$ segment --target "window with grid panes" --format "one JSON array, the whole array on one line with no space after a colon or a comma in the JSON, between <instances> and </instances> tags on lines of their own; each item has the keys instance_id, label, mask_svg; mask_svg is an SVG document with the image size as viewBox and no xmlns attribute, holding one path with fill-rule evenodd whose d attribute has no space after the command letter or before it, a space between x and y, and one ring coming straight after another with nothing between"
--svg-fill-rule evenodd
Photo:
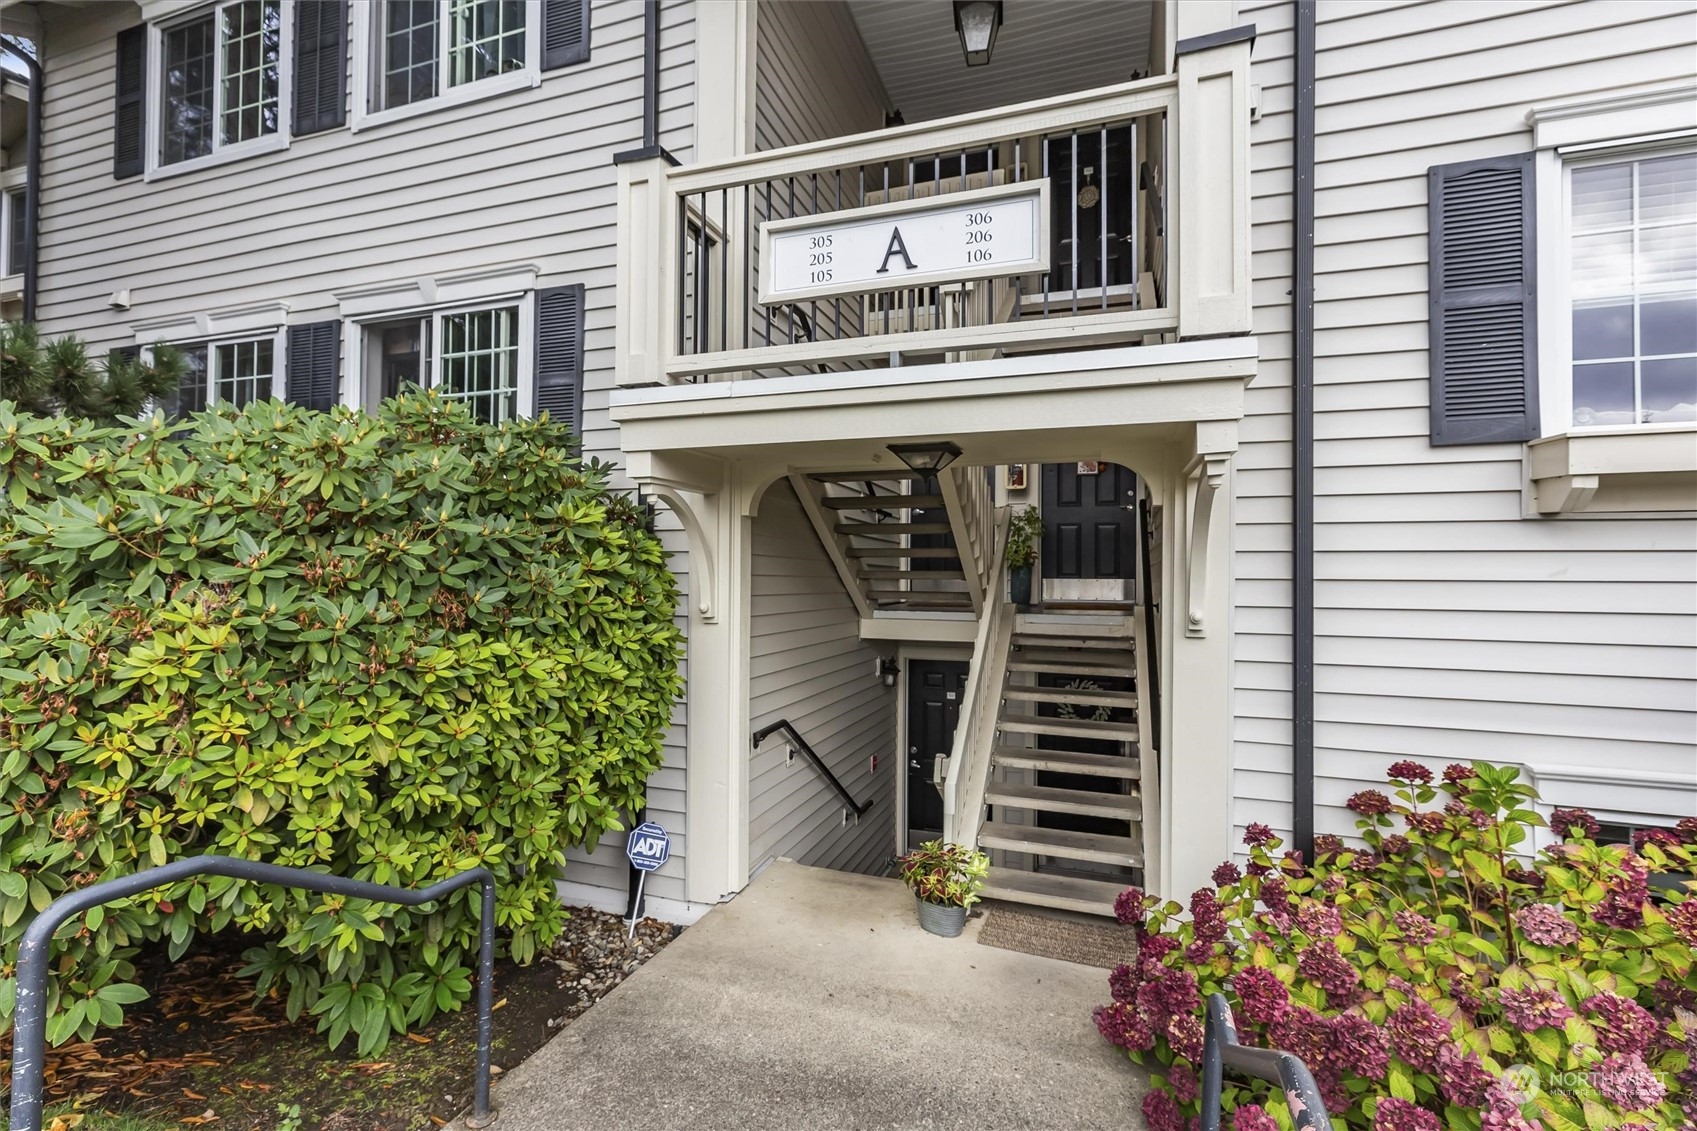
<instances>
[{"instance_id":1,"label":"window with grid panes","mask_svg":"<svg viewBox=\"0 0 1697 1131\"><path fill-rule=\"evenodd\" d=\"M437 317L435 387L444 398L463 401L477 419L491 424L517 417L519 370L518 313L516 306L491 309L444 314Z\"/></svg>"},{"instance_id":2,"label":"window with grid panes","mask_svg":"<svg viewBox=\"0 0 1697 1131\"><path fill-rule=\"evenodd\" d=\"M413 104L436 96L445 90L526 68L529 11L525 0L385 0L374 6L378 81L372 97L375 110Z\"/></svg>"},{"instance_id":3,"label":"window with grid panes","mask_svg":"<svg viewBox=\"0 0 1697 1131\"><path fill-rule=\"evenodd\" d=\"M176 392L161 405L168 419L181 419L219 402L239 408L273 396L276 388L276 339L268 337L219 343L199 343L175 346L184 360L184 372Z\"/></svg>"},{"instance_id":4,"label":"window with grid panes","mask_svg":"<svg viewBox=\"0 0 1697 1131\"><path fill-rule=\"evenodd\" d=\"M1569 174L1569 282L1572 307L1572 423L1582 427L1697 421L1697 151L1573 165Z\"/></svg>"},{"instance_id":5,"label":"window with grid panes","mask_svg":"<svg viewBox=\"0 0 1697 1131\"><path fill-rule=\"evenodd\" d=\"M160 163L168 165L209 155L221 149L278 133L280 118L280 67L282 20L280 0L234 0L162 29Z\"/></svg>"}]
</instances>

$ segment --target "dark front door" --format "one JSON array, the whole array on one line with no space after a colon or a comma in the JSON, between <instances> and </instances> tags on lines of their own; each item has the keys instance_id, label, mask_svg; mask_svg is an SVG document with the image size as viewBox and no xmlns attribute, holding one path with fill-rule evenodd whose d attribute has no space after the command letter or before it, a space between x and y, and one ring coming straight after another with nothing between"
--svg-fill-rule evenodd
<instances>
[{"instance_id":1,"label":"dark front door","mask_svg":"<svg viewBox=\"0 0 1697 1131\"><path fill-rule=\"evenodd\" d=\"M932 782L935 756L950 754L968 672L967 662L911 659L908 663L909 700L907 730L907 816L910 848L922 840L941 838L943 825L942 797Z\"/></svg>"},{"instance_id":2,"label":"dark front door","mask_svg":"<svg viewBox=\"0 0 1697 1131\"><path fill-rule=\"evenodd\" d=\"M1112 463L1044 465L1042 509L1044 524L1041 570L1045 578L1092 579L1134 577L1136 475L1128 469Z\"/></svg>"}]
</instances>

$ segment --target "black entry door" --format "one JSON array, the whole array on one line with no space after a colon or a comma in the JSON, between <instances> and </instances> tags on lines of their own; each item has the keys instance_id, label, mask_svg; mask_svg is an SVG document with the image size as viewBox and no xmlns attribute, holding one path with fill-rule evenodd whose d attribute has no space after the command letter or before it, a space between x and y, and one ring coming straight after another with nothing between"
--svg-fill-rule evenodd
<instances>
[{"instance_id":1,"label":"black entry door","mask_svg":"<svg viewBox=\"0 0 1697 1131\"><path fill-rule=\"evenodd\" d=\"M908 665L909 700L907 730L907 815L910 845L942 836L943 808L941 795L932 783L934 756L950 754L969 666L959 661L909 660Z\"/></svg>"},{"instance_id":2,"label":"black entry door","mask_svg":"<svg viewBox=\"0 0 1697 1131\"><path fill-rule=\"evenodd\" d=\"M1044 525L1041 572L1045 578L1091 579L1128 578L1135 576L1135 537L1136 475L1128 469L1112 463L1044 465L1042 506Z\"/></svg>"}]
</instances>

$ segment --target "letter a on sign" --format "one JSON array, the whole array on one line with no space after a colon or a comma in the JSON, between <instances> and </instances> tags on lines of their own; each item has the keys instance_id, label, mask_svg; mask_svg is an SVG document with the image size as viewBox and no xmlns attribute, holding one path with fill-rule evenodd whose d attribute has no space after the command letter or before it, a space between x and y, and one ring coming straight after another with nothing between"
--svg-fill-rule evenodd
<instances>
[{"instance_id":1,"label":"letter a on sign","mask_svg":"<svg viewBox=\"0 0 1697 1131\"><path fill-rule=\"evenodd\" d=\"M910 271L915 270L917 266L911 258L908 252L898 227L894 228L881 265L877 273L887 273L891 257L899 255L905 265L905 269Z\"/></svg>"}]
</instances>

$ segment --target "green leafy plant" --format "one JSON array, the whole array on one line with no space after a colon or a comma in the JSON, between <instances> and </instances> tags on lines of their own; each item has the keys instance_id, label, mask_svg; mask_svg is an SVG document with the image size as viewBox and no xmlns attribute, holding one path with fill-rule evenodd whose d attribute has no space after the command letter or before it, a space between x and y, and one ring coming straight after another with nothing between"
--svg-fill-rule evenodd
<instances>
[{"instance_id":1,"label":"green leafy plant","mask_svg":"<svg viewBox=\"0 0 1697 1131\"><path fill-rule=\"evenodd\" d=\"M990 865L988 855L961 845L935 840L925 843L897 860L899 875L918 898L925 902L946 906L969 908L980 899Z\"/></svg>"},{"instance_id":2,"label":"green leafy plant","mask_svg":"<svg viewBox=\"0 0 1697 1131\"><path fill-rule=\"evenodd\" d=\"M553 885L569 845L593 845L642 804L680 688L676 585L641 510L606 486L606 469L579 461L568 429L547 421L481 426L460 406L421 393L388 403L378 418L347 410L323 415L272 402L199 415L180 437L158 416L111 428L68 417L38 419L0 402L0 1024L10 1027L15 951L28 916L65 892L191 855L221 853L416 889L478 864L497 876L499 926L511 957L528 962L564 925ZM239 929L255 936L247 970L261 991L282 993L290 1017L310 1013L334 1046L352 1034L363 1055L469 997L480 923L476 888L415 909L209 877L85 913L60 931L49 1039L87 1038L144 996L130 963L142 943L163 943L176 958L199 933Z\"/></svg>"},{"instance_id":3,"label":"green leafy plant","mask_svg":"<svg viewBox=\"0 0 1697 1131\"><path fill-rule=\"evenodd\" d=\"M1042 512L1036 507L1028 506L1013 513L1010 519L1005 554L1007 566L1017 569L1031 566L1038 556L1038 548L1043 529Z\"/></svg>"},{"instance_id":4,"label":"green leafy plant","mask_svg":"<svg viewBox=\"0 0 1697 1131\"><path fill-rule=\"evenodd\" d=\"M1286 852L1266 826L1249 825L1247 867L1225 862L1184 907L1128 889L1115 908L1139 935L1137 960L1109 978L1113 1001L1095 1012L1099 1031L1155 1073L1143 1110L1152 1131L1178 1131L1199 1112L1198 1073L1203 1051L1203 999L1215 991L1229 994L1243 1042L1283 1048L1309 1063L1336 1126L1375 1131L1649 1131L1697 1124L1697 880L1655 902L1646 883L1650 871L1690 873L1697 862L1697 819L1642 837L1636 847L1595 844L1598 823L1585 811L1556 809L1549 826L1564 839L1533 857L1530 830L1543 824L1515 767L1450 765L1441 777L1411 759L1390 766L1395 798L1367 789L1352 797L1361 844L1317 836L1313 866ZM1224 1098L1239 1131L1293 1127L1287 1104L1228 1081Z\"/></svg>"},{"instance_id":5,"label":"green leafy plant","mask_svg":"<svg viewBox=\"0 0 1697 1131\"><path fill-rule=\"evenodd\" d=\"M276 1108L279 1119L274 1131L302 1131L302 1118L300 1105L279 1103Z\"/></svg>"},{"instance_id":6,"label":"green leafy plant","mask_svg":"<svg viewBox=\"0 0 1697 1131\"><path fill-rule=\"evenodd\" d=\"M43 343L33 323L6 323L0 326L0 398L13 402L18 410L40 416L67 416L110 424L139 413L149 404L176 391L186 366L180 353L168 345L153 346L151 363L112 351L102 364L89 359L84 343L73 335Z\"/></svg>"}]
</instances>

